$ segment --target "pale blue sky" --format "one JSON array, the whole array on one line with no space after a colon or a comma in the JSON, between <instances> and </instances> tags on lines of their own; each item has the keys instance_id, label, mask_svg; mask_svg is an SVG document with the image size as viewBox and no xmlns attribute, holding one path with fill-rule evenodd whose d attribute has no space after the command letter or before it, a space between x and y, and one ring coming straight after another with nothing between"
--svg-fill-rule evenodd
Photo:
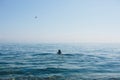
<instances>
[{"instance_id":1,"label":"pale blue sky","mask_svg":"<svg viewBox=\"0 0 120 80\"><path fill-rule=\"evenodd\" d=\"M5 41L14 42L120 42L120 0L0 0L0 40L1 42ZM36 16L39 18L34 18Z\"/></svg>"}]
</instances>

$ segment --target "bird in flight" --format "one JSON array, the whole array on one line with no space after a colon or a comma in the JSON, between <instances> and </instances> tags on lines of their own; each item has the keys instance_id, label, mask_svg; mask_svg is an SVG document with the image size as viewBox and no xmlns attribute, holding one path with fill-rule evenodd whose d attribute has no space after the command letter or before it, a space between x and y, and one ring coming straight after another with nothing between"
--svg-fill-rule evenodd
<instances>
[{"instance_id":1,"label":"bird in flight","mask_svg":"<svg viewBox=\"0 0 120 80\"><path fill-rule=\"evenodd\" d=\"M37 19L39 17L36 16L33 18Z\"/></svg>"}]
</instances>

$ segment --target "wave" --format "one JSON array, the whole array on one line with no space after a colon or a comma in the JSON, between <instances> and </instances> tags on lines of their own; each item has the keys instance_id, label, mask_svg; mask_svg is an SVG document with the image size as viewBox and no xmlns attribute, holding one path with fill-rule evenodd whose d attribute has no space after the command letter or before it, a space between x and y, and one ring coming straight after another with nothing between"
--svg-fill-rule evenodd
<instances>
[{"instance_id":1,"label":"wave","mask_svg":"<svg viewBox=\"0 0 120 80\"><path fill-rule=\"evenodd\" d=\"M64 76L55 75L51 76L39 77L40 76L36 77L38 76L33 76L29 75L31 76L25 76L17 77L5 78L0 78L0 80L66 80Z\"/></svg>"},{"instance_id":2,"label":"wave","mask_svg":"<svg viewBox=\"0 0 120 80\"><path fill-rule=\"evenodd\" d=\"M29 74L27 73L36 74L43 74L56 73L64 72L69 71L69 69L57 68L50 68L36 69L20 69L22 68L18 69L14 70L16 69L5 69L0 71L0 75L4 75L15 74Z\"/></svg>"},{"instance_id":3,"label":"wave","mask_svg":"<svg viewBox=\"0 0 120 80\"><path fill-rule=\"evenodd\" d=\"M47 55L53 55L53 53L38 53L36 54L31 55L34 56L41 56L44 55L42 56Z\"/></svg>"},{"instance_id":4,"label":"wave","mask_svg":"<svg viewBox=\"0 0 120 80\"><path fill-rule=\"evenodd\" d=\"M4 78L0 78L0 80L120 80L120 77L118 76L99 76L101 75L97 76L81 75L71 75L67 76L63 75L50 75L42 77L41 76L27 75L29 76L24 76L14 77Z\"/></svg>"}]
</instances>

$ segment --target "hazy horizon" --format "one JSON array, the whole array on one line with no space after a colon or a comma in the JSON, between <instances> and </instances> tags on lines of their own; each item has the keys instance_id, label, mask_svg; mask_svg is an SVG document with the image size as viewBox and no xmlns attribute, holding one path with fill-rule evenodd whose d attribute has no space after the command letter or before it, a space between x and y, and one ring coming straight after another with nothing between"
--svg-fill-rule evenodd
<instances>
[{"instance_id":1,"label":"hazy horizon","mask_svg":"<svg viewBox=\"0 0 120 80\"><path fill-rule=\"evenodd\" d=\"M23 42L48 43L60 43L58 42L67 43L116 43L120 43L120 22L119 24L120 18L120 10L119 12L120 6L120 1L118 0L0 0L0 23L1 21L0 28L0 42Z\"/></svg>"}]
</instances>

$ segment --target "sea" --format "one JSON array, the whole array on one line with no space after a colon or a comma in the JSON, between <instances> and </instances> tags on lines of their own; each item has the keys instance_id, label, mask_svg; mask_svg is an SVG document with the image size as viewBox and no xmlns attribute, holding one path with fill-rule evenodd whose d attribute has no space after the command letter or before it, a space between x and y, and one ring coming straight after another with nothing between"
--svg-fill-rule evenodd
<instances>
[{"instance_id":1,"label":"sea","mask_svg":"<svg viewBox=\"0 0 120 80\"><path fill-rule=\"evenodd\" d=\"M106 43L0 43L0 80L120 80L120 44ZM61 55L56 54L59 49L63 52L62 53Z\"/></svg>"}]
</instances>

